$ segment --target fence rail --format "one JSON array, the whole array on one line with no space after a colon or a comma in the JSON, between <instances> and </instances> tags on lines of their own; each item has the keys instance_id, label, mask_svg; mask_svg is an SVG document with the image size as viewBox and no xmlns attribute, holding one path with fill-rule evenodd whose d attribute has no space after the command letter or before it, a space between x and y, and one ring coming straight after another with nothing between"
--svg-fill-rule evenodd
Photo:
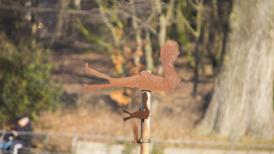
<instances>
[{"instance_id":1,"label":"fence rail","mask_svg":"<svg viewBox=\"0 0 274 154\"><path fill-rule=\"evenodd\" d=\"M274 150L274 144L259 144L232 142L211 141L198 141L194 140L174 139L156 139L156 138L151 140L152 143L171 144L179 144L195 146L199 146L216 147L220 146L227 147L242 148L240 147L257 148L263 148L270 149ZM133 142L133 138L131 137L124 137L108 136L100 135L88 134L68 133L47 132L20 132L19 134L25 135L38 136L45 136L66 137L71 137L72 139L72 145L74 146L76 143L78 139L91 139L95 140L114 141ZM0 134L4 134L9 133L13 133L10 131L0 130Z\"/></svg>"}]
</instances>

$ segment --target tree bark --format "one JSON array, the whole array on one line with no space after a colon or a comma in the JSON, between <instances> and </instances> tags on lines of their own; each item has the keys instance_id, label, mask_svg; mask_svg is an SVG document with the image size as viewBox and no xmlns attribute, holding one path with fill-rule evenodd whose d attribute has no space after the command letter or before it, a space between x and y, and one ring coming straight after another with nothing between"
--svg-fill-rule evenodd
<instances>
[{"instance_id":1,"label":"tree bark","mask_svg":"<svg viewBox=\"0 0 274 154\"><path fill-rule=\"evenodd\" d=\"M65 0L61 0L59 1L60 9L58 16L57 24L56 26L55 39L57 39L61 37L64 31L65 19L66 21L65 17L66 18L64 14L64 12L67 8L69 4L69 1Z\"/></svg>"},{"instance_id":2,"label":"tree bark","mask_svg":"<svg viewBox=\"0 0 274 154\"><path fill-rule=\"evenodd\" d=\"M155 5L159 15L159 34L158 38L159 40L159 44L160 48L161 48L165 41L166 40L167 30L171 17L172 19L173 13L172 15L172 10L174 7L175 0L170 0L170 2L168 4L167 11L166 15L165 15L161 13L162 11L161 2L160 0L156 0L155 3L156 3Z\"/></svg>"},{"instance_id":3,"label":"tree bark","mask_svg":"<svg viewBox=\"0 0 274 154\"><path fill-rule=\"evenodd\" d=\"M76 0L72 1L74 2L74 7L79 10L81 10L81 0Z\"/></svg>"},{"instance_id":4,"label":"tree bark","mask_svg":"<svg viewBox=\"0 0 274 154\"><path fill-rule=\"evenodd\" d=\"M135 7L134 0L131 0L130 2L131 6L132 18L132 25L135 31L136 45L137 43L135 52L136 54L136 58L135 56L134 61L135 65L139 65L140 63L140 57L138 53L138 52L142 51L142 46L141 31L140 27L138 25L136 17L136 12Z\"/></svg>"},{"instance_id":5,"label":"tree bark","mask_svg":"<svg viewBox=\"0 0 274 154\"><path fill-rule=\"evenodd\" d=\"M151 43L150 32L147 30L145 30L145 41L146 39L145 48L146 64L146 66L147 70L151 70L150 71L154 70L153 54L152 47L151 48Z\"/></svg>"},{"instance_id":6,"label":"tree bark","mask_svg":"<svg viewBox=\"0 0 274 154\"><path fill-rule=\"evenodd\" d=\"M274 63L274 1L268 0L234 0L232 12L230 16L230 32L228 35L228 41L226 45L226 51L227 55L224 58L223 67L215 83L215 87L211 102L210 103L204 118L201 124L198 128L199 132L203 134L210 134L229 137L232 138L239 138L247 135L248 136L259 138L273 138L273 95Z\"/></svg>"}]
</instances>

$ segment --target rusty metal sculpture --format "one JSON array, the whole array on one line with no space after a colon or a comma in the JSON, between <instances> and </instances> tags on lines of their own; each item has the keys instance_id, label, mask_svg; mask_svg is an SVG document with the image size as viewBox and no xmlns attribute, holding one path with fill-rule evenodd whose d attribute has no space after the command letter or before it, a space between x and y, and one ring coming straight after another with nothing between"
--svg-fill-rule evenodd
<instances>
[{"instance_id":1,"label":"rusty metal sculpture","mask_svg":"<svg viewBox=\"0 0 274 154\"><path fill-rule=\"evenodd\" d=\"M174 69L174 63L177 58L179 54L179 49L178 44L174 41L168 40L161 48L160 56L162 61L164 73L164 77L153 75L148 71L144 71L139 74L130 77L120 78L112 78L91 68L89 68L87 62L85 65L85 73L91 75L108 80L110 82L107 84L82 85L85 92L98 89L112 87L120 87L139 88L142 92L142 99L141 108L137 111L132 113L124 109L123 108L123 112L129 114L129 116L124 118L123 117L124 121L134 118L141 119L141 133L140 138L138 132L138 126L136 123L133 127L134 143L141 143L141 151L140 149L141 154L149 154L149 143L151 142L150 137L150 91L170 91L176 88L180 81L179 77L176 73Z\"/></svg>"},{"instance_id":2,"label":"rusty metal sculpture","mask_svg":"<svg viewBox=\"0 0 274 154\"><path fill-rule=\"evenodd\" d=\"M131 113L128 111L124 109L123 108L123 112L129 114L129 116L128 117L124 117L123 119L124 121L134 118L143 119L147 119L149 117L150 111L147 104L148 97L146 93L145 93L142 98L142 102L144 106L144 110L143 111L140 107L138 111Z\"/></svg>"},{"instance_id":3,"label":"rusty metal sculpture","mask_svg":"<svg viewBox=\"0 0 274 154\"><path fill-rule=\"evenodd\" d=\"M92 75L101 78L106 79L110 82L107 84L99 84L89 85L85 84L83 88L85 92L98 89L112 87L121 87L138 88L141 90L162 91L170 91L176 88L180 81L179 77L176 73L174 69L174 63L177 58L179 54L179 49L178 45L175 41L169 40L162 46L160 54L163 66L164 73L164 77L157 76L149 73L148 71L144 71L137 75L131 76L132 77L118 78L112 78L91 68L89 68L87 62L85 65L85 70L86 74Z\"/></svg>"}]
</instances>

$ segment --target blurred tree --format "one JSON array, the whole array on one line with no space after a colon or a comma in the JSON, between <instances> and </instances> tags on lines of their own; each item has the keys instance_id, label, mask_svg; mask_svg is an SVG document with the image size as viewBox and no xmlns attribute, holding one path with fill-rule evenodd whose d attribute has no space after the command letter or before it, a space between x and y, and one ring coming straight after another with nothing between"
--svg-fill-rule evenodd
<instances>
[{"instance_id":1,"label":"blurred tree","mask_svg":"<svg viewBox=\"0 0 274 154\"><path fill-rule=\"evenodd\" d=\"M59 5L60 9L59 7L60 10L58 14L58 17L56 27L55 37L53 38L58 39L62 36L62 35L64 32L65 27L63 26L67 23L65 21L67 17L67 14L63 15L65 14L63 13L67 8L69 4L70 1L68 0L59 0Z\"/></svg>"},{"instance_id":2,"label":"blurred tree","mask_svg":"<svg viewBox=\"0 0 274 154\"><path fill-rule=\"evenodd\" d=\"M32 15L30 12L22 12L14 10L5 9L1 8L3 9L0 9L0 30L1 32L5 32L5 34L7 34L8 39L14 43L16 43L16 44L23 40L28 40L32 35L32 24L31 20L33 20ZM30 5L28 2L28 0L21 0L23 1L18 0L10 1L6 0L2 0L1 3L4 4L8 4L11 6L17 6L21 7L27 4Z\"/></svg>"},{"instance_id":3,"label":"blurred tree","mask_svg":"<svg viewBox=\"0 0 274 154\"><path fill-rule=\"evenodd\" d=\"M215 83L215 87L213 96L201 125L198 129L202 134L212 134L237 138L247 135L249 136L263 138L273 138L273 121L274 117L273 110L273 96L274 62L274 11L274 1L264 0L233 0L233 9L230 18L230 27L231 31L228 36L228 41L226 45L227 54L224 58L222 70Z\"/></svg>"},{"instance_id":4,"label":"blurred tree","mask_svg":"<svg viewBox=\"0 0 274 154\"><path fill-rule=\"evenodd\" d=\"M81 21L76 24L76 26L85 36L88 40L105 48L108 52L113 62L123 58L122 65L119 62L119 65L115 64L117 73L121 75L138 73L142 67L143 59L146 61L146 68L153 71L155 60L157 64L159 56L158 55L161 44L167 39L168 29L173 22L173 15L175 11L174 7L175 1L173 0L164 2L159 0L145 1L138 2L133 0L126 3L125 7L120 1L114 0L107 0L101 1L97 0L97 4L101 19L104 24L100 25L101 32L96 31L96 32L85 23ZM129 48L132 49L131 55L129 56L125 48ZM132 71L126 66L130 66L137 71ZM105 34L96 36L96 33L103 33ZM129 61L128 57L132 57ZM154 52L158 54L153 54Z\"/></svg>"},{"instance_id":5,"label":"blurred tree","mask_svg":"<svg viewBox=\"0 0 274 154\"><path fill-rule=\"evenodd\" d=\"M24 114L28 115L34 119L37 119L40 110L48 109L54 109L57 105L58 100L60 92L58 87L53 82L50 75L51 71L51 66L49 62L50 50L44 50L37 45L34 40L30 45L25 43L23 44L15 45L9 41L3 33L0 37L1 40L0 45L0 106L1 104L0 113L0 126L4 124L8 120L14 120L18 116Z\"/></svg>"},{"instance_id":6,"label":"blurred tree","mask_svg":"<svg viewBox=\"0 0 274 154\"><path fill-rule=\"evenodd\" d=\"M213 0L184 0L176 2L175 25L176 30L170 31L169 35L177 40L180 44L183 51L186 51L186 57L190 65L193 69L194 75L193 82L194 80L193 93L194 97L197 92L200 74L206 72L205 70L208 65L204 65L209 59L212 64L212 72L217 69L219 65L224 54L223 45L226 40L227 25L228 19L231 9L231 0L225 0L221 1ZM214 71L217 73L219 71ZM214 75L213 73L209 75Z\"/></svg>"},{"instance_id":7,"label":"blurred tree","mask_svg":"<svg viewBox=\"0 0 274 154\"><path fill-rule=\"evenodd\" d=\"M80 11L81 7L81 0L73 0L73 2L75 9L79 9Z\"/></svg>"}]
</instances>

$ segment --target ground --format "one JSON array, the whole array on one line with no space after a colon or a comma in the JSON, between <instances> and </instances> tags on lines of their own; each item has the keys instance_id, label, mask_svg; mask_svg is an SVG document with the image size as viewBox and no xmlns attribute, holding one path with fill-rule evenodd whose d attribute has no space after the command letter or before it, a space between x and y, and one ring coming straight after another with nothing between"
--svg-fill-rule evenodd
<instances>
[{"instance_id":1,"label":"ground","mask_svg":"<svg viewBox=\"0 0 274 154\"><path fill-rule=\"evenodd\" d=\"M54 66L53 77L63 84L64 94L62 97L63 103L60 109L54 112L42 112L40 118L39 122L34 123L35 130L40 131L52 132L93 134L117 136L132 136L131 128L133 123L139 121L135 120L130 120L124 124L122 119L124 115L119 105L109 97L110 92L122 88L103 89L86 93L82 92L81 84L86 83L94 83L101 80L88 76L84 74L84 63L88 62L89 66L113 77L118 77L115 73L114 68L110 60L106 54L97 52L81 54L67 52L63 51L55 52L51 59ZM203 67L205 71L201 73L198 89L197 96L193 97L192 93L193 85L193 71L190 67L188 62L185 56L180 55L175 64L175 68L182 80L180 84L174 91L162 93L156 92L152 92L151 131L152 138L163 138L182 139L193 138L193 130L204 114L208 102L214 85L214 79L212 75L210 64L205 64ZM132 102L127 106L128 110L133 111L138 109L140 101L140 91L133 89Z\"/></svg>"}]
</instances>

